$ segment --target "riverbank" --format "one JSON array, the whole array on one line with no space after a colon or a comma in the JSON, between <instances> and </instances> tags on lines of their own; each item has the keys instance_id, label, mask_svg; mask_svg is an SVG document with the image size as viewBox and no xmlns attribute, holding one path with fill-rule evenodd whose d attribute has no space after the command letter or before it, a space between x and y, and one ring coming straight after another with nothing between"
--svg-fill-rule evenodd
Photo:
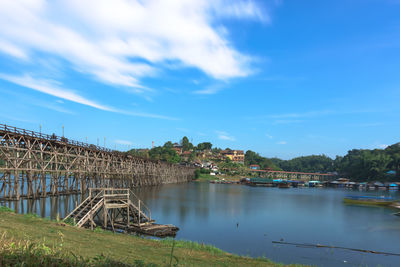
<instances>
[{"instance_id":1,"label":"riverbank","mask_svg":"<svg viewBox=\"0 0 400 267\"><path fill-rule=\"evenodd\" d=\"M240 176L238 175L234 176L222 175L213 175L201 173L197 179L194 181L198 181L200 182L204 181L221 180L223 179L231 181L240 181L240 179L244 178L244 176Z\"/></svg>"},{"instance_id":2,"label":"riverbank","mask_svg":"<svg viewBox=\"0 0 400 267\"><path fill-rule=\"evenodd\" d=\"M86 264L81 266L207 266L284 266L265 259L257 259L230 254L212 246L188 241L161 240L152 240L124 234L117 234L99 229L94 231L74 227L63 223L37 217L33 215L20 215L3 208L0 211L0 266L12 266L22 260L45 260L50 266L69 266L71 262ZM59 264L54 265L54 261Z\"/></svg>"}]
</instances>

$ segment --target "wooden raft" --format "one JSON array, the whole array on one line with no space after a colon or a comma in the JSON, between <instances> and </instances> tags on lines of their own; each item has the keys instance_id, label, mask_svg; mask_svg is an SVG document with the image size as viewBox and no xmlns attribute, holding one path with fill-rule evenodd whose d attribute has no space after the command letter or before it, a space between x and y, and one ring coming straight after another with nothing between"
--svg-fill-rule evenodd
<instances>
[{"instance_id":1,"label":"wooden raft","mask_svg":"<svg viewBox=\"0 0 400 267\"><path fill-rule=\"evenodd\" d=\"M151 211L131 190L127 189L105 188L89 188L89 196L66 217L65 216L64 221L72 220L77 227L89 227L92 229L99 226L105 229L121 232L136 233L161 237L170 236L175 236L179 228L173 225L165 225L157 224L151 218Z\"/></svg>"}]
</instances>

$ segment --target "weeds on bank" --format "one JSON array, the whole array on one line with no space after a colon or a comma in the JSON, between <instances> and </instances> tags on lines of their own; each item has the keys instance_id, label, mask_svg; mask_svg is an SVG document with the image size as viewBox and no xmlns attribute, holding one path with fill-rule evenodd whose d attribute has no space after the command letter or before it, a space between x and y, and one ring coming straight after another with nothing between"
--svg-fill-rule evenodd
<instances>
[{"instance_id":1,"label":"weeds on bank","mask_svg":"<svg viewBox=\"0 0 400 267\"><path fill-rule=\"evenodd\" d=\"M146 264L140 260L136 260L131 264L122 263L111 259L103 255L99 255L92 258L85 258L81 256L78 256L70 252L66 252L62 250L63 242L63 233L59 233L61 241L58 245L48 246L43 243L34 243L27 241L18 241L8 238L4 232L0 238L0 266L29 266L62 267L67 266L98 267L109 267L107 266L126 267L130 266L139 267L154 267L154 264Z\"/></svg>"},{"instance_id":2,"label":"weeds on bank","mask_svg":"<svg viewBox=\"0 0 400 267\"><path fill-rule=\"evenodd\" d=\"M0 206L0 212L14 212L14 210L5 206Z\"/></svg>"},{"instance_id":3,"label":"weeds on bank","mask_svg":"<svg viewBox=\"0 0 400 267\"><path fill-rule=\"evenodd\" d=\"M202 251L206 251L214 255L223 254L227 253L226 252L214 246L202 243L192 242L194 241L181 240L177 240L170 238L166 238L159 241L162 243L168 246L179 248L185 248L189 249Z\"/></svg>"}]
</instances>

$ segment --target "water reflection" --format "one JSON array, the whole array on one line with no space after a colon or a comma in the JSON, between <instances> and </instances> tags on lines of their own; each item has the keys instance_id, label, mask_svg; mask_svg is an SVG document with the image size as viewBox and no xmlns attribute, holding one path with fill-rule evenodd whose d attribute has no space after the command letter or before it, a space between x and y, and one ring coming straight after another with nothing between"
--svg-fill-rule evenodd
<instances>
[{"instance_id":1,"label":"water reflection","mask_svg":"<svg viewBox=\"0 0 400 267\"><path fill-rule=\"evenodd\" d=\"M14 210L18 213L27 214L36 214L42 217L48 217L52 219L60 218L64 218L71 211L87 196L84 195L64 195L57 197L50 197L35 199L22 199L18 201L1 201L0 205L8 207Z\"/></svg>"}]
</instances>

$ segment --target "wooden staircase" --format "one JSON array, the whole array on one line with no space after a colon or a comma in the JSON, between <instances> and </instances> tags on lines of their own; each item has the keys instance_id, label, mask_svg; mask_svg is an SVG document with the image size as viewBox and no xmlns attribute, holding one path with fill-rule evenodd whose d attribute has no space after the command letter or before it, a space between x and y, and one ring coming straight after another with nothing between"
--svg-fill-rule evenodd
<instances>
[{"instance_id":1,"label":"wooden staircase","mask_svg":"<svg viewBox=\"0 0 400 267\"><path fill-rule=\"evenodd\" d=\"M96 226L95 217L99 218L103 217L103 228L107 228L109 222L114 230L114 223L124 223L127 227L132 226L139 227L154 223L154 220L151 219L151 211L131 190L127 189L101 188L91 188L89 191L89 196L68 215L64 220L73 219L74 223L77 227L88 226ZM98 215L102 212L103 216Z\"/></svg>"},{"instance_id":2,"label":"wooden staircase","mask_svg":"<svg viewBox=\"0 0 400 267\"><path fill-rule=\"evenodd\" d=\"M68 216L64 218L64 222L68 219L73 219L75 225L79 227L82 227L86 223L93 217L90 215L94 215L102 206L104 202L104 198L102 194L102 192L101 192L96 195L93 197L90 193L88 198L87 198L71 212Z\"/></svg>"}]
</instances>

